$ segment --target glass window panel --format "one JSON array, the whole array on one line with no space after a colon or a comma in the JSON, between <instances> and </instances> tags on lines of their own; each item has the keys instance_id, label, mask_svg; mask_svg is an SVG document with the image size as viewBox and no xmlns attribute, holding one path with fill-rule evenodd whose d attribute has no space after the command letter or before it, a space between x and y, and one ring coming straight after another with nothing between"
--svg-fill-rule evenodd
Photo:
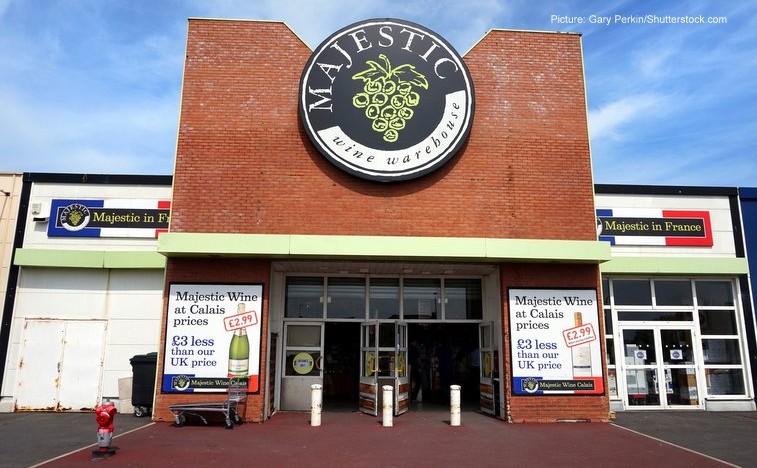
<instances>
[{"instance_id":1,"label":"glass window panel","mask_svg":"<svg viewBox=\"0 0 757 468\"><path fill-rule=\"evenodd\" d=\"M610 365L615 365L615 357L614 342L612 338L607 338L606 341L606 352L607 364Z\"/></svg>"},{"instance_id":2,"label":"glass window panel","mask_svg":"<svg viewBox=\"0 0 757 468\"><path fill-rule=\"evenodd\" d=\"M363 326L363 331L364 335L363 344L364 347L370 347L372 348L376 346L376 327L373 323L372 325Z\"/></svg>"},{"instance_id":3,"label":"glass window panel","mask_svg":"<svg viewBox=\"0 0 757 468\"><path fill-rule=\"evenodd\" d=\"M320 325L299 325L287 324L287 346L294 347L320 347L321 341L321 329Z\"/></svg>"},{"instance_id":4,"label":"glass window panel","mask_svg":"<svg viewBox=\"0 0 757 468\"><path fill-rule=\"evenodd\" d=\"M701 333L704 335L737 335L737 324L735 311L727 310L698 310Z\"/></svg>"},{"instance_id":5,"label":"glass window panel","mask_svg":"<svg viewBox=\"0 0 757 468\"><path fill-rule=\"evenodd\" d=\"M491 333L492 329L491 325L487 325L479 328L480 332L480 338L479 342L483 348L491 348L492 344Z\"/></svg>"},{"instance_id":6,"label":"glass window panel","mask_svg":"<svg viewBox=\"0 0 757 468\"><path fill-rule=\"evenodd\" d=\"M403 349L407 348L407 328L406 326L400 327L398 325L397 329L397 333L398 332L396 337L398 342L396 343L399 348Z\"/></svg>"},{"instance_id":7,"label":"glass window panel","mask_svg":"<svg viewBox=\"0 0 757 468\"><path fill-rule=\"evenodd\" d=\"M444 283L445 299L445 319L465 319L480 320L482 317L482 305L481 282L477 279L446 279Z\"/></svg>"},{"instance_id":8,"label":"glass window panel","mask_svg":"<svg viewBox=\"0 0 757 468\"><path fill-rule=\"evenodd\" d=\"M407 360L406 352L398 352L397 355L396 376L402 378L407 377L407 367L406 358Z\"/></svg>"},{"instance_id":9,"label":"glass window panel","mask_svg":"<svg viewBox=\"0 0 757 468\"><path fill-rule=\"evenodd\" d=\"M379 323L379 348L395 348L395 323Z\"/></svg>"},{"instance_id":10,"label":"glass window panel","mask_svg":"<svg viewBox=\"0 0 757 468\"><path fill-rule=\"evenodd\" d=\"M323 308L322 299L324 295L323 277L288 277L286 285L286 297L285 316L288 318L323 318Z\"/></svg>"},{"instance_id":11,"label":"glass window panel","mask_svg":"<svg viewBox=\"0 0 757 468\"><path fill-rule=\"evenodd\" d=\"M654 340L654 335L652 330L623 330L623 342L625 347L624 352L625 361L627 365L647 365L656 364L657 360L656 355L656 350Z\"/></svg>"},{"instance_id":12,"label":"glass window panel","mask_svg":"<svg viewBox=\"0 0 757 468\"><path fill-rule=\"evenodd\" d=\"M370 319L400 319L400 287L398 278L370 278L369 301L369 305Z\"/></svg>"},{"instance_id":13,"label":"glass window panel","mask_svg":"<svg viewBox=\"0 0 757 468\"><path fill-rule=\"evenodd\" d=\"M610 396L618 396L617 390L617 386L616 369L608 369L608 384L609 392Z\"/></svg>"},{"instance_id":14,"label":"glass window panel","mask_svg":"<svg viewBox=\"0 0 757 468\"><path fill-rule=\"evenodd\" d=\"M698 305L703 306L733 306L734 304L732 285L731 281L696 281L695 283Z\"/></svg>"},{"instance_id":15,"label":"glass window panel","mask_svg":"<svg viewBox=\"0 0 757 468\"><path fill-rule=\"evenodd\" d=\"M481 376L485 378L492 378L494 370L493 361L494 363L493 353L490 351L481 351L481 360L482 364L481 369Z\"/></svg>"},{"instance_id":16,"label":"glass window panel","mask_svg":"<svg viewBox=\"0 0 757 468\"><path fill-rule=\"evenodd\" d=\"M741 364L741 360L738 339L702 339L702 345L705 364Z\"/></svg>"},{"instance_id":17,"label":"glass window panel","mask_svg":"<svg viewBox=\"0 0 757 468\"><path fill-rule=\"evenodd\" d=\"M302 351L288 350L286 355L285 370L285 374L288 376L320 376L320 369L318 364L321 356L319 351Z\"/></svg>"},{"instance_id":18,"label":"glass window panel","mask_svg":"<svg viewBox=\"0 0 757 468\"><path fill-rule=\"evenodd\" d=\"M374 375L378 369L376 359L376 353L373 351L363 351L363 372L362 376L369 377Z\"/></svg>"},{"instance_id":19,"label":"glass window panel","mask_svg":"<svg viewBox=\"0 0 757 468\"><path fill-rule=\"evenodd\" d=\"M743 369L705 369L706 380L707 384L708 394L713 395L743 395L745 392Z\"/></svg>"},{"instance_id":20,"label":"glass window panel","mask_svg":"<svg viewBox=\"0 0 757 468\"><path fill-rule=\"evenodd\" d=\"M651 405L656 406L660 404L659 394L657 390L657 369L634 369L626 371L626 381L628 400L628 405L639 406L646 406Z\"/></svg>"},{"instance_id":21,"label":"glass window panel","mask_svg":"<svg viewBox=\"0 0 757 468\"><path fill-rule=\"evenodd\" d=\"M379 351L379 376L386 377L394 377L395 363L395 356L394 351Z\"/></svg>"},{"instance_id":22,"label":"glass window panel","mask_svg":"<svg viewBox=\"0 0 757 468\"><path fill-rule=\"evenodd\" d=\"M602 289L601 291L603 299L603 304L609 306L610 304L610 298L609 279L602 279Z\"/></svg>"},{"instance_id":23,"label":"glass window panel","mask_svg":"<svg viewBox=\"0 0 757 468\"><path fill-rule=\"evenodd\" d=\"M612 316L611 309L607 308L609 309L604 309L605 332L606 335L612 335L613 333L613 329Z\"/></svg>"},{"instance_id":24,"label":"glass window panel","mask_svg":"<svg viewBox=\"0 0 757 468\"><path fill-rule=\"evenodd\" d=\"M436 319L440 318L439 314L440 298L440 279L405 279L403 285L403 311L405 319Z\"/></svg>"},{"instance_id":25,"label":"glass window panel","mask_svg":"<svg viewBox=\"0 0 757 468\"><path fill-rule=\"evenodd\" d=\"M612 285L613 287L614 301L616 305L652 305L651 288L649 280L613 280Z\"/></svg>"},{"instance_id":26,"label":"glass window panel","mask_svg":"<svg viewBox=\"0 0 757 468\"><path fill-rule=\"evenodd\" d=\"M693 312L666 311L618 311L618 321L693 321Z\"/></svg>"},{"instance_id":27,"label":"glass window panel","mask_svg":"<svg viewBox=\"0 0 757 468\"><path fill-rule=\"evenodd\" d=\"M328 278L327 295L329 299L326 306L326 314L328 318L355 319L365 319L365 292L366 290L364 278Z\"/></svg>"},{"instance_id":28,"label":"glass window panel","mask_svg":"<svg viewBox=\"0 0 757 468\"><path fill-rule=\"evenodd\" d=\"M689 306L693 305L693 299L690 280L680 280L660 281L658 280L654 282L656 304L659 306Z\"/></svg>"},{"instance_id":29,"label":"glass window panel","mask_svg":"<svg viewBox=\"0 0 757 468\"><path fill-rule=\"evenodd\" d=\"M694 406L699 404L699 399L697 389L696 374L694 368L669 368L665 370L666 378L666 397L668 405L683 405Z\"/></svg>"},{"instance_id":30,"label":"glass window panel","mask_svg":"<svg viewBox=\"0 0 757 468\"><path fill-rule=\"evenodd\" d=\"M661 342L663 350L663 362L666 364L675 365L694 364L694 348L692 340L692 334L690 330L664 330L660 330Z\"/></svg>"}]
</instances>

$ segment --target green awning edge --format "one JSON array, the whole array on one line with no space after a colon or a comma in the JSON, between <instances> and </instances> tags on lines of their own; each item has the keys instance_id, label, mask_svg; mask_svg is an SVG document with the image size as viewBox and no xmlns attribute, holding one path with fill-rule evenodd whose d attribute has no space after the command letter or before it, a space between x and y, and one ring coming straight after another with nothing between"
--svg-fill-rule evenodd
<instances>
[{"instance_id":1,"label":"green awning edge","mask_svg":"<svg viewBox=\"0 0 757 468\"><path fill-rule=\"evenodd\" d=\"M155 251L114 251L80 250L36 249L20 248L15 251L14 265L26 267L73 268L118 269L160 269L165 268L166 258Z\"/></svg>"},{"instance_id":2,"label":"green awning edge","mask_svg":"<svg viewBox=\"0 0 757 468\"><path fill-rule=\"evenodd\" d=\"M748 264L746 258L706 257L616 257L600 266L601 274L626 274L637 275L641 274L658 275L740 275L748 273Z\"/></svg>"},{"instance_id":3,"label":"green awning edge","mask_svg":"<svg viewBox=\"0 0 757 468\"><path fill-rule=\"evenodd\" d=\"M610 248L607 242L558 240L524 239L454 238L440 237L285 235L257 234L184 233L169 233L158 236L158 252L167 257L199 256L224 257L316 258L427 261L463 261L494 262L507 261L581 263L600 263L610 259Z\"/></svg>"}]
</instances>

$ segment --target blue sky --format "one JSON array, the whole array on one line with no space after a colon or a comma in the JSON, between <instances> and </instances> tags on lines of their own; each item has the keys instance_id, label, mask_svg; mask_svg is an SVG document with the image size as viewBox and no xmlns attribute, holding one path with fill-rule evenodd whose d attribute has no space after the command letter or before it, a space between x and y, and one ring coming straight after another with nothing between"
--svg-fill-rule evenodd
<instances>
[{"instance_id":1,"label":"blue sky","mask_svg":"<svg viewBox=\"0 0 757 468\"><path fill-rule=\"evenodd\" d=\"M394 17L417 22L441 34L463 55L491 29L513 29L582 32L590 130L595 183L757 187L757 2L689 0L660 2L639 0L424 0L356 2L352 0L0 0L0 172L61 172L131 174L171 174L173 168L188 17L257 19L283 21L312 48L341 27L367 18ZM717 20L717 24L660 23L681 16ZM647 15L656 15L658 23L621 23ZM611 17L610 25L591 22L597 17Z\"/></svg>"}]
</instances>

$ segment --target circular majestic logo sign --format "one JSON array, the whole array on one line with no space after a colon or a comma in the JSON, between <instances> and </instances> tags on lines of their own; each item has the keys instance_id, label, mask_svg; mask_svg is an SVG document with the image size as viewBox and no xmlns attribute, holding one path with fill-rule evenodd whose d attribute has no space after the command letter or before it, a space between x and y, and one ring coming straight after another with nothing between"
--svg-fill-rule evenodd
<instances>
[{"instance_id":1,"label":"circular majestic logo sign","mask_svg":"<svg viewBox=\"0 0 757 468\"><path fill-rule=\"evenodd\" d=\"M89 210L85 205L78 203L73 203L63 208L59 213L59 220L64 229L74 232L79 231L85 228L91 219L91 214Z\"/></svg>"},{"instance_id":2,"label":"circular majestic logo sign","mask_svg":"<svg viewBox=\"0 0 757 468\"><path fill-rule=\"evenodd\" d=\"M522 381L522 389L527 392L530 393L535 393L539 388L539 382L535 379L531 377L527 378Z\"/></svg>"},{"instance_id":3,"label":"circular majestic logo sign","mask_svg":"<svg viewBox=\"0 0 757 468\"><path fill-rule=\"evenodd\" d=\"M375 19L353 24L335 33L316 48L304 70L300 85L300 115L308 136L323 155L338 167L358 177L384 182L406 180L422 176L440 167L456 153L466 140L472 125L474 109L474 95L471 77L460 56L442 37L420 25L395 19Z\"/></svg>"}]
</instances>

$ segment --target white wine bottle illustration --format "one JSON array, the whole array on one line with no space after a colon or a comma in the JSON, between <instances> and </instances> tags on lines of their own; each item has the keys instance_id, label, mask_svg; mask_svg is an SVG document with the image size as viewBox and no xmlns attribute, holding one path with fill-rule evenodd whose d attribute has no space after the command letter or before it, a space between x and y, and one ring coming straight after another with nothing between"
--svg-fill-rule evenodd
<instances>
[{"instance_id":1,"label":"white wine bottle illustration","mask_svg":"<svg viewBox=\"0 0 757 468\"><path fill-rule=\"evenodd\" d=\"M248 376L249 366L249 341L245 328L235 329L230 342L229 351L228 378L243 378ZM237 314L242 314L246 311L244 303L239 303Z\"/></svg>"},{"instance_id":2,"label":"white wine bottle illustration","mask_svg":"<svg viewBox=\"0 0 757 468\"><path fill-rule=\"evenodd\" d=\"M572 357L573 377L592 377L591 348L590 343L584 343L572 347L571 350ZM578 327L583 325L582 314L581 312L574 312L574 318L575 326Z\"/></svg>"}]
</instances>

